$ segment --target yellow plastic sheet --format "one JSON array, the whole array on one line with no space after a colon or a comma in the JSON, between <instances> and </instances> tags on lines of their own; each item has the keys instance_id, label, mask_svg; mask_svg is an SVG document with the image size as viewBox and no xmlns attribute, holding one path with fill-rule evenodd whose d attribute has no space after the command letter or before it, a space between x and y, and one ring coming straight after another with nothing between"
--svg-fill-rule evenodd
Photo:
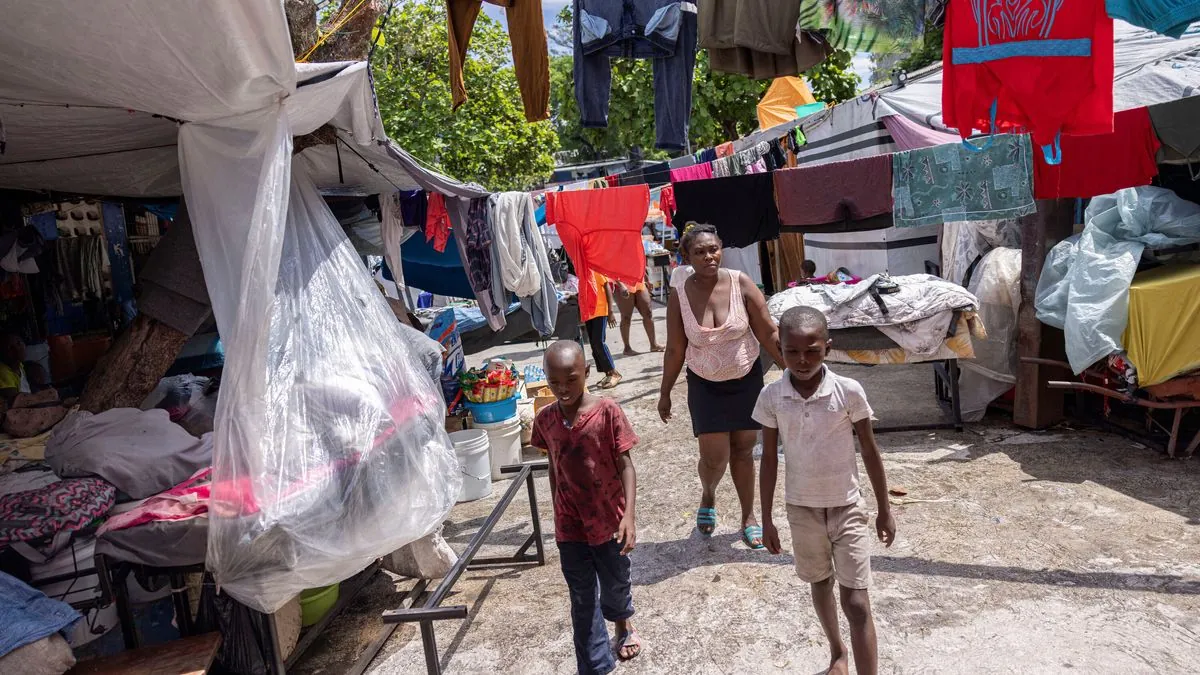
<instances>
[{"instance_id":1,"label":"yellow plastic sheet","mask_svg":"<svg viewBox=\"0 0 1200 675\"><path fill-rule=\"evenodd\" d=\"M799 106L814 103L815 99L806 83L798 77L783 77L775 79L770 87L756 107L760 129L767 129L792 120L796 119L797 115L795 108Z\"/></svg>"},{"instance_id":2,"label":"yellow plastic sheet","mask_svg":"<svg viewBox=\"0 0 1200 675\"><path fill-rule=\"evenodd\" d=\"M1136 275L1130 287L1129 306L1129 321L1123 337L1123 342L1130 361L1137 369L1139 385L1144 387L1161 383L1183 373L1200 368L1200 265L1176 265L1161 267Z\"/></svg>"}]
</instances>

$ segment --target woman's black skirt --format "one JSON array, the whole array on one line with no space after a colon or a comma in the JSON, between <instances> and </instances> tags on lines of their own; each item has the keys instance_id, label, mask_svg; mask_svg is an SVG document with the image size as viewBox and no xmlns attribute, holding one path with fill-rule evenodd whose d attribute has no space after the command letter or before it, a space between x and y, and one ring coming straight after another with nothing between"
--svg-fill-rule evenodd
<instances>
[{"instance_id":1,"label":"woman's black skirt","mask_svg":"<svg viewBox=\"0 0 1200 675\"><path fill-rule=\"evenodd\" d=\"M713 433L723 433L745 430L759 430L762 426L751 418L759 395L764 385L764 378L760 360L756 360L750 372L740 379L718 382L707 380L687 369L688 401L694 435Z\"/></svg>"}]
</instances>

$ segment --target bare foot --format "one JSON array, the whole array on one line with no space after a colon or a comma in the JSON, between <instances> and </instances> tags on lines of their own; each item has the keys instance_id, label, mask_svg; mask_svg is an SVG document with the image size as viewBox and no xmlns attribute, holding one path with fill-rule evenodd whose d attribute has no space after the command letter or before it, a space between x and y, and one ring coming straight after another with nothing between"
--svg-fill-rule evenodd
<instances>
[{"instance_id":1,"label":"bare foot","mask_svg":"<svg viewBox=\"0 0 1200 675\"><path fill-rule=\"evenodd\" d=\"M830 668L826 671L828 675L849 675L848 664L848 655L844 648L843 648L840 654L835 652L831 659Z\"/></svg>"},{"instance_id":2,"label":"bare foot","mask_svg":"<svg viewBox=\"0 0 1200 675\"><path fill-rule=\"evenodd\" d=\"M625 347L623 354L626 356L636 356L640 354L640 353L636 351L631 347Z\"/></svg>"},{"instance_id":3,"label":"bare foot","mask_svg":"<svg viewBox=\"0 0 1200 675\"><path fill-rule=\"evenodd\" d=\"M652 353L656 353L665 352L665 347L660 346L656 344L652 345L650 350Z\"/></svg>"}]
</instances>

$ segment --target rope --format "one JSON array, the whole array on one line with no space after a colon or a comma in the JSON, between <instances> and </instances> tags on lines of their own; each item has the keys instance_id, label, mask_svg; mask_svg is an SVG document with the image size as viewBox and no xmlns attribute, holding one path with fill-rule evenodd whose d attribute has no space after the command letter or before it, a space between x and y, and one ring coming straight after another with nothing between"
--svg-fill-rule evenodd
<instances>
[{"instance_id":1,"label":"rope","mask_svg":"<svg viewBox=\"0 0 1200 675\"><path fill-rule=\"evenodd\" d=\"M296 62L305 63L321 45L345 25L365 4L368 0L359 0L358 4L343 17L337 20L333 26L325 33L321 35L311 48L304 53Z\"/></svg>"}]
</instances>

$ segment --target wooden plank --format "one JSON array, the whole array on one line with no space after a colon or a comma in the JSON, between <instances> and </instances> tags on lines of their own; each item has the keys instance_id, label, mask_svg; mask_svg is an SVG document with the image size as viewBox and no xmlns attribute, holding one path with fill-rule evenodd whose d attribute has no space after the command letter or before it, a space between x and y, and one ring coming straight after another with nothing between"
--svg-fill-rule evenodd
<instances>
[{"instance_id":1,"label":"wooden plank","mask_svg":"<svg viewBox=\"0 0 1200 675\"><path fill-rule=\"evenodd\" d=\"M1049 389L1046 385L1048 379L1062 375L1051 371L1045 366L1020 362L1025 357L1061 358L1063 334L1037 321L1034 301L1036 289L1048 250L1056 243L1069 236L1073 229L1073 200L1059 200L1039 200L1037 213L1020 220L1022 243L1021 296L1022 301L1018 321L1018 363L1016 393L1014 408L1014 423L1025 428L1044 428L1062 420L1064 391Z\"/></svg>"},{"instance_id":2,"label":"wooden plank","mask_svg":"<svg viewBox=\"0 0 1200 675\"><path fill-rule=\"evenodd\" d=\"M68 671L66 675L201 675L207 673L215 658L221 642L220 633L213 632L149 647L124 652L111 657L82 661Z\"/></svg>"}]
</instances>

